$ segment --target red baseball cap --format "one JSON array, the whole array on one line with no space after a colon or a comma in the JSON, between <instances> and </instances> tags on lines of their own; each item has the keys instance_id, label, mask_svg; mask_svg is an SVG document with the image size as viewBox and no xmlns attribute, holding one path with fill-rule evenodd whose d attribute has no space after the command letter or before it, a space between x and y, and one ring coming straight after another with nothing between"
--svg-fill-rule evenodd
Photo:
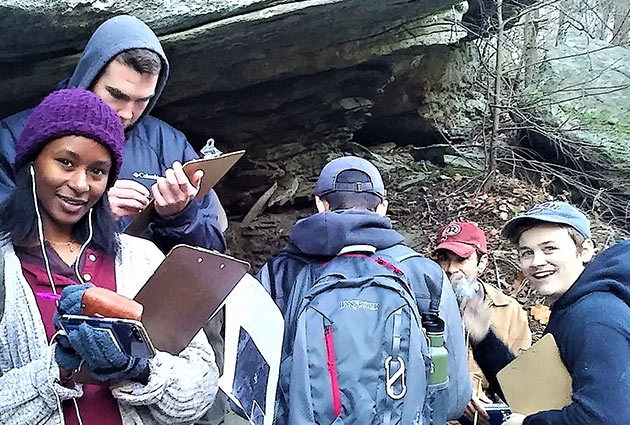
<instances>
[{"instance_id":1,"label":"red baseball cap","mask_svg":"<svg viewBox=\"0 0 630 425\"><path fill-rule=\"evenodd\" d=\"M476 250L487 253L487 244L485 234L475 223L469 222L451 222L443 227L437 235L435 251L443 249L451 251L460 257L467 258Z\"/></svg>"}]
</instances>

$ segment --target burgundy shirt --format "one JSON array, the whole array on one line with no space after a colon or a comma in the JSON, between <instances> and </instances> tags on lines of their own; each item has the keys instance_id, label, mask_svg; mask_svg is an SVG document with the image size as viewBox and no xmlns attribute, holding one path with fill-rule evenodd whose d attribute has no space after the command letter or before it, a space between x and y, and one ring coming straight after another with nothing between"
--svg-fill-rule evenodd
<instances>
[{"instance_id":1,"label":"burgundy shirt","mask_svg":"<svg viewBox=\"0 0 630 425\"><path fill-rule=\"evenodd\" d=\"M49 341L55 331L53 321L53 316L56 310L56 305L51 286L44 265L43 255L39 246L26 248L16 246L15 251L21 262L24 275L34 293ZM84 424L97 425L123 425L116 400L107 386L83 384L84 395L77 400L81 417ZM85 282L114 291L116 290L115 270L113 258L92 249L86 249L79 263L79 270ZM60 294L66 286L80 283L74 272L74 265L68 266L47 242L46 249L57 293ZM63 403L65 422L69 425L79 425L73 401L66 399Z\"/></svg>"}]
</instances>

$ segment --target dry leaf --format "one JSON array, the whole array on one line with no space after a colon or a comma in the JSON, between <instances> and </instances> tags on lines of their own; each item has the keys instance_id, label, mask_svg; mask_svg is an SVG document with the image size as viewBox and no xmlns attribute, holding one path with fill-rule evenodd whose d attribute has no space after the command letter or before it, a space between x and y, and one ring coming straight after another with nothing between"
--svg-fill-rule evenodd
<instances>
[{"instance_id":1,"label":"dry leaf","mask_svg":"<svg viewBox=\"0 0 630 425\"><path fill-rule=\"evenodd\" d=\"M535 304L531 309L531 313L534 318L535 319L542 324L546 325L548 323L551 311L549 307L541 304Z\"/></svg>"},{"instance_id":2,"label":"dry leaf","mask_svg":"<svg viewBox=\"0 0 630 425\"><path fill-rule=\"evenodd\" d=\"M525 287L524 282L525 277L522 271L518 271L516 276L512 283L511 288L509 292L512 296L516 297L517 296L522 292Z\"/></svg>"}]
</instances>

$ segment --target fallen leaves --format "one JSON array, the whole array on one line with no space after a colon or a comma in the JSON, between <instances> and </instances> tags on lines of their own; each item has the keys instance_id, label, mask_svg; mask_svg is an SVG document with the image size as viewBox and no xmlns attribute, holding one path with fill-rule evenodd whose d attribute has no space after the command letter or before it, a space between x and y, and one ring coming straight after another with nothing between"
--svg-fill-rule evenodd
<instances>
[{"instance_id":1,"label":"fallen leaves","mask_svg":"<svg viewBox=\"0 0 630 425\"><path fill-rule=\"evenodd\" d=\"M514 297L518 297L518 296L526 287L525 281L525 277L522 271L518 271L515 278L513 279L511 287L509 293Z\"/></svg>"},{"instance_id":2,"label":"fallen leaves","mask_svg":"<svg viewBox=\"0 0 630 425\"><path fill-rule=\"evenodd\" d=\"M537 304L531 307L530 312L533 318L545 326L549 322L549 318L551 313L551 311L549 307L541 304Z\"/></svg>"}]
</instances>

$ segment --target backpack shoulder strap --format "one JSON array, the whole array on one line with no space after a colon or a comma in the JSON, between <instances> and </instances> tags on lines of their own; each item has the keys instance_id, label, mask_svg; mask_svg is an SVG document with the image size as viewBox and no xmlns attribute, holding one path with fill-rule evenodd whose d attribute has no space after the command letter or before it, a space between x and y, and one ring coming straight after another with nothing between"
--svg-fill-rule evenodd
<instances>
[{"instance_id":1,"label":"backpack shoulder strap","mask_svg":"<svg viewBox=\"0 0 630 425\"><path fill-rule=\"evenodd\" d=\"M418 276L422 276L429 292L430 298L429 312L439 315L441 297L442 293L443 277L443 272L441 268L438 264L407 246L402 244L398 244L377 252L384 254L394 259L397 263L401 264L412 258L416 259L414 265L417 271ZM413 287L413 282L410 282Z\"/></svg>"}]
</instances>

